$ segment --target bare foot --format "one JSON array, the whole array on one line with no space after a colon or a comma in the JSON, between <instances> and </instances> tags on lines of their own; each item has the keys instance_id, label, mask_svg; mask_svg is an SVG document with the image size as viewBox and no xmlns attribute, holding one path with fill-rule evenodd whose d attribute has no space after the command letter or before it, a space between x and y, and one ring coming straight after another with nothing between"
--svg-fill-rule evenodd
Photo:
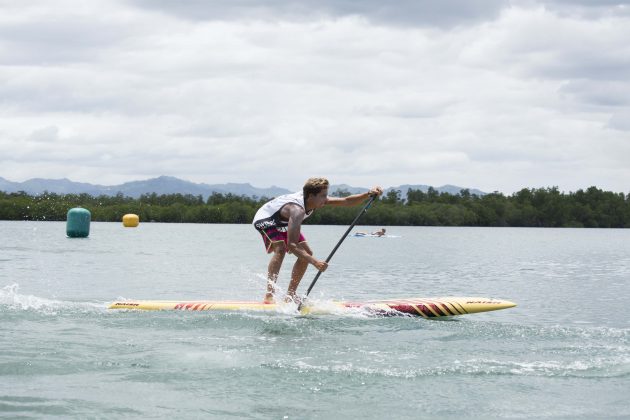
<instances>
[{"instance_id":1,"label":"bare foot","mask_svg":"<svg viewBox=\"0 0 630 420\"><path fill-rule=\"evenodd\" d=\"M287 295L285 298L285 303L294 303L298 305L302 304L301 303L301 297L300 299L297 295L289 296L291 295Z\"/></svg>"},{"instance_id":2,"label":"bare foot","mask_svg":"<svg viewBox=\"0 0 630 420\"><path fill-rule=\"evenodd\" d=\"M273 304L275 303L274 296L270 294L267 294L264 299L263 302L265 304Z\"/></svg>"}]
</instances>

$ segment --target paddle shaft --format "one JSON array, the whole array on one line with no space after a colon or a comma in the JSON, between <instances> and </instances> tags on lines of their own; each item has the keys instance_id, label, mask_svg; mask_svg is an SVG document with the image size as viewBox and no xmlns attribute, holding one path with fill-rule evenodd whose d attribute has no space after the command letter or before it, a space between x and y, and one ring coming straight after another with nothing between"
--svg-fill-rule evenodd
<instances>
[{"instance_id":1,"label":"paddle shaft","mask_svg":"<svg viewBox=\"0 0 630 420\"><path fill-rule=\"evenodd\" d=\"M326 259L324 262L329 263L335 253L352 229L356 224L363 213L367 212L368 209L371 205L377 196L378 195L372 195L367 203L364 207L359 213L343 235L337 244ZM306 298L309 294L319 278L323 271L318 271L314 279L307 290L305 297Z\"/></svg>"}]
</instances>

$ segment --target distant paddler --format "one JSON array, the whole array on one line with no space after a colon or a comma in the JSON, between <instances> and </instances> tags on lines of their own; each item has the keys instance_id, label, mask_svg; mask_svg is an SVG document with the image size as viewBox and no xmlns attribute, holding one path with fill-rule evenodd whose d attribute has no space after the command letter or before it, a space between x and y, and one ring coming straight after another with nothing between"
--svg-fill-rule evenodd
<instances>
[{"instance_id":1,"label":"distant paddler","mask_svg":"<svg viewBox=\"0 0 630 420\"><path fill-rule=\"evenodd\" d=\"M355 236L375 236L380 237L385 236L386 232L386 230L385 228L381 228L380 230L370 233L364 232L357 232L356 231Z\"/></svg>"},{"instance_id":2,"label":"distant paddler","mask_svg":"<svg viewBox=\"0 0 630 420\"><path fill-rule=\"evenodd\" d=\"M253 225L261 235L267 253L272 255L268 268L267 289L264 302L273 304L277 278L286 253L294 254L297 258L292 270L291 279L287 292L287 300L298 302L296 291L309 264L313 265L318 271L323 272L328 268L328 262L314 258L312 251L301 232L301 223L317 209L328 205L333 206L354 206L362 203L372 195L377 196L382 194L382 187L376 186L366 193L352 195L345 197L328 197L329 181L324 178L309 178L300 192L280 196L264 204L257 212L254 218Z\"/></svg>"}]
</instances>

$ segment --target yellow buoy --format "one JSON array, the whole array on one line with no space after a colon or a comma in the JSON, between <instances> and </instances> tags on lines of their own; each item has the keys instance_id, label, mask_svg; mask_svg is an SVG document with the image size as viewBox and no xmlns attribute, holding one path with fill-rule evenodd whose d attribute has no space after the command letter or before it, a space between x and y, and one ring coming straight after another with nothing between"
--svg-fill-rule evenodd
<instances>
[{"instance_id":1,"label":"yellow buoy","mask_svg":"<svg viewBox=\"0 0 630 420\"><path fill-rule=\"evenodd\" d=\"M125 214L122 219L123 225L125 227L137 227L139 224L139 216L135 214Z\"/></svg>"}]
</instances>

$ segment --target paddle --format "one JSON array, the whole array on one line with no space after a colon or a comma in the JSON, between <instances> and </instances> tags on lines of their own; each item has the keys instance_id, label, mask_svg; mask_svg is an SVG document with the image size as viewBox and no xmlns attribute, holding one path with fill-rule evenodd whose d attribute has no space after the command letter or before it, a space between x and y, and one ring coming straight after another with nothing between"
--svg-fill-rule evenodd
<instances>
[{"instance_id":1,"label":"paddle","mask_svg":"<svg viewBox=\"0 0 630 420\"><path fill-rule=\"evenodd\" d=\"M377 194L373 194L367 203L359 213L343 235L337 244L326 259L325 262L329 263L335 253L352 229L356 224L363 213L367 212L368 209L371 205L377 196ZM298 306L298 311L302 309L303 304L322 273L323 272L319 271L318 272L308 288L306 294Z\"/></svg>"}]
</instances>

